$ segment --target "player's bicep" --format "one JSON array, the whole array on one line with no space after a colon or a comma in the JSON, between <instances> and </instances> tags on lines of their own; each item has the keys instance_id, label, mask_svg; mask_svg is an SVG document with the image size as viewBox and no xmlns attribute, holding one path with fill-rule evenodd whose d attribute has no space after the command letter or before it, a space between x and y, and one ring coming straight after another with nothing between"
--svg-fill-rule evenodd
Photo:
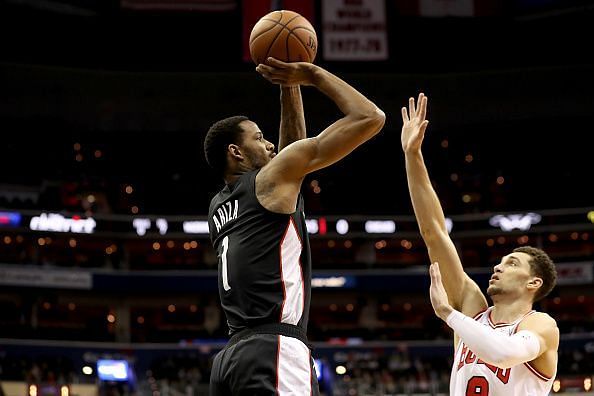
<instances>
[{"instance_id":1,"label":"player's bicep","mask_svg":"<svg viewBox=\"0 0 594 396\"><path fill-rule=\"evenodd\" d=\"M317 150L315 138L307 138L295 142L289 145L285 148L263 168L261 174L268 175L274 180L288 182L297 182L302 180L305 175L309 172L313 158L315 158Z\"/></svg>"},{"instance_id":2,"label":"player's bicep","mask_svg":"<svg viewBox=\"0 0 594 396\"><path fill-rule=\"evenodd\" d=\"M539 356L549 350L556 350L559 343L559 329L554 319L543 313L536 313L525 318L518 327L518 331L527 330L534 333L539 341L540 345L540 349Z\"/></svg>"},{"instance_id":3,"label":"player's bicep","mask_svg":"<svg viewBox=\"0 0 594 396\"><path fill-rule=\"evenodd\" d=\"M385 120L382 116L383 113L378 112L377 116L362 117L358 118L354 117L345 117L336 121L323 131L315 138L316 142L316 150L315 155L309 165L308 173L324 168L344 158L360 145L368 140L380 130Z\"/></svg>"},{"instance_id":4,"label":"player's bicep","mask_svg":"<svg viewBox=\"0 0 594 396\"><path fill-rule=\"evenodd\" d=\"M362 117L351 117L347 116L336 121L315 137L299 140L289 145L274 158L269 165L267 172L287 182L301 181L305 175L333 164L346 156L363 143L371 138L383 125L385 119L382 112L378 112L376 116Z\"/></svg>"}]
</instances>

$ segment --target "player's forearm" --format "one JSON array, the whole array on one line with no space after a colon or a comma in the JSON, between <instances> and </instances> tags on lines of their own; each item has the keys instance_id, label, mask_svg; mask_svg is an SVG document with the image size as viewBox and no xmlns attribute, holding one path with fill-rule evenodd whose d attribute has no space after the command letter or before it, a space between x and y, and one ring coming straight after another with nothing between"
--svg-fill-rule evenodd
<instances>
[{"instance_id":1,"label":"player's forearm","mask_svg":"<svg viewBox=\"0 0 594 396\"><path fill-rule=\"evenodd\" d=\"M306 138L306 130L302 98L299 85L293 86L281 86L280 90L281 116L279 132L279 139L278 150L279 152L284 148L295 141Z\"/></svg>"},{"instance_id":2,"label":"player's forearm","mask_svg":"<svg viewBox=\"0 0 594 396\"><path fill-rule=\"evenodd\" d=\"M314 81L314 85L323 93L336 103L337 107L346 115L358 119L367 118L381 120L383 126L383 121L386 115L371 101L350 85L335 75L321 68L317 68L314 72L315 76Z\"/></svg>"},{"instance_id":3,"label":"player's forearm","mask_svg":"<svg viewBox=\"0 0 594 396\"><path fill-rule=\"evenodd\" d=\"M444 213L436 193L432 186L427 169L420 151L405 154L405 164L409 191L416 219L422 236L426 243L430 242L431 238L435 237L439 233L447 233Z\"/></svg>"},{"instance_id":4,"label":"player's forearm","mask_svg":"<svg viewBox=\"0 0 594 396\"><path fill-rule=\"evenodd\" d=\"M531 361L538 357L540 352L540 344L538 338L533 332L524 330L510 336L501 333L487 326L485 326L458 311L453 310L446 319L446 323L457 333L467 347L483 361L503 369L512 367L518 364Z\"/></svg>"}]
</instances>

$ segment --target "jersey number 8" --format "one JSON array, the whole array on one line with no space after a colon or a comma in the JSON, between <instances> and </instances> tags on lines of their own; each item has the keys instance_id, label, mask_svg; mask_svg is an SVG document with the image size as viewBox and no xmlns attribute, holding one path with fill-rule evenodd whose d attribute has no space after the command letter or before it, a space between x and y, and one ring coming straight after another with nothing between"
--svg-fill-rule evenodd
<instances>
[{"instance_id":1,"label":"jersey number 8","mask_svg":"<svg viewBox=\"0 0 594 396\"><path fill-rule=\"evenodd\" d=\"M486 378L481 376L473 376L468 382L466 390L466 396L489 396L489 384Z\"/></svg>"}]
</instances>

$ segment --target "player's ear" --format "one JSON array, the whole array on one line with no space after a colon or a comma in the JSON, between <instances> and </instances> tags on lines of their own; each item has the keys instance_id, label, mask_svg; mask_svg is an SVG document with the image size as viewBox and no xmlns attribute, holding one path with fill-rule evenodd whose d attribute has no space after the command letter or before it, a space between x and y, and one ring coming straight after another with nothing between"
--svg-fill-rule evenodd
<instances>
[{"instance_id":1,"label":"player's ear","mask_svg":"<svg viewBox=\"0 0 594 396\"><path fill-rule=\"evenodd\" d=\"M543 280L539 277L534 277L528 282L527 287L527 288L531 290L535 290L541 287L543 283Z\"/></svg>"},{"instance_id":2,"label":"player's ear","mask_svg":"<svg viewBox=\"0 0 594 396\"><path fill-rule=\"evenodd\" d=\"M243 155L239 146L235 144L229 144L227 149L229 154L235 159L240 161L244 159Z\"/></svg>"}]
</instances>

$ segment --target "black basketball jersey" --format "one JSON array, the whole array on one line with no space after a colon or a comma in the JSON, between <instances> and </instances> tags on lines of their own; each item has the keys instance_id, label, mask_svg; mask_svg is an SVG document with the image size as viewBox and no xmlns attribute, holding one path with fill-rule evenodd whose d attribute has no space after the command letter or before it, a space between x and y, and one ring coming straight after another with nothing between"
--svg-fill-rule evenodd
<instances>
[{"instance_id":1,"label":"black basketball jersey","mask_svg":"<svg viewBox=\"0 0 594 396\"><path fill-rule=\"evenodd\" d=\"M296 211L292 215L274 213L264 208L257 199L255 191L255 180L258 170L244 173L234 184L224 187L211 201L208 220L211 240L218 257L218 282L220 298L230 330L230 335L245 328L267 323L286 323L299 326L306 330L309 315L311 282L311 257L308 237L303 209L303 197L299 194Z\"/></svg>"}]
</instances>

